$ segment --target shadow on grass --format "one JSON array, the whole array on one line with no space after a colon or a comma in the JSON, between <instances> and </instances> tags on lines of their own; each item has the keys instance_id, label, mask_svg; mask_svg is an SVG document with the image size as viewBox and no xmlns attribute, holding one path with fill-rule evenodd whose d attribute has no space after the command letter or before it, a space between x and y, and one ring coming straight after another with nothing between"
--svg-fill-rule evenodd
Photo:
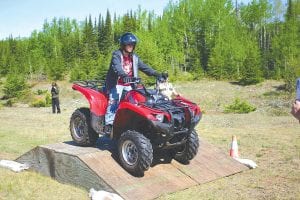
<instances>
[{"instance_id":1,"label":"shadow on grass","mask_svg":"<svg viewBox=\"0 0 300 200\"><path fill-rule=\"evenodd\" d=\"M281 84L283 85L274 86L272 87L276 89L276 91L282 91L286 92L287 91L287 87L286 84Z\"/></svg>"},{"instance_id":2,"label":"shadow on grass","mask_svg":"<svg viewBox=\"0 0 300 200\"><path fill-rule=\"evenodd\" d=\"M238 81L230 81L229 83L232 85L245 86L243 85Z\"/></svg>"},{"instance_id":3,"label":"shadow on grass","mask_svg":"<svg viewBox=\"0 0 300 200\"><path fill-rule=\"evenodd\" d=\"M259 84L261 82L252 82L238 81L230 81L229 83L233 85L243 86L247 86Z\"/></svg>"}]
</instances>

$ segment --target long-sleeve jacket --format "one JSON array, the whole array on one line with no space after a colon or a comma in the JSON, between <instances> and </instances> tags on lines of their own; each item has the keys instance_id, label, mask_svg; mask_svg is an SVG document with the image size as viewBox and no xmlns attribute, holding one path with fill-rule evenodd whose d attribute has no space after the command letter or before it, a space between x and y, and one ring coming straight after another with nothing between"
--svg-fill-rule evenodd
<instances>
[{"instance_id":1,"label":"long-sleeve jacket","mask_svg":"<svg viewBox=\"0 0 300 200\"><path fill-rule=\"evenodd\" d=\"M52 86L51 91L52 98L58 98L59 96L59 88L57 87L53 87Z\"/></svg>"},{"instance_id":2,"label":"long-sleeve jacket","mask_svg":"<svg viewBox=\"0 0 300 200\"><path fill-rule=\"evenodd\" d=\"M117 85L118 78L120 77L122 78L128 76L125 72L122 67L123 65L123 58L121 50L117 50L113 52L109 70L106 76L106 84L105 82L106 90L108 91ZM147 65L143 63L137 54L133 53L132 55L133 65L133 75L134 77L138 77L138 70L140 70L149 76L156 76L158 73L153 69Z\"/></svg>"}]
</instances>

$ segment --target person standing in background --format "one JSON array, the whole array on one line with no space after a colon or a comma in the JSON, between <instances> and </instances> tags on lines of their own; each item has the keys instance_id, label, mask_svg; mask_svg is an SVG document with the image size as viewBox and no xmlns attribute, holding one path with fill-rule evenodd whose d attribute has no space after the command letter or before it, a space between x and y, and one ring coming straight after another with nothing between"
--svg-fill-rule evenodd
<instances>
[{"instance_id":1,"label":"person standing in background","mask_svg":"<svg viewBox=\"0 0 300 200\"><path fill-rule=\"evenodd\" d=\"M292 106L292 108L291 112L294 117L299 120L299 124L300 122L300 78L298 78L296 84L296 98Z\"/></svg>"},{"instance_id":2,"label":"person standing in background","mask_svg":"<svg viewBox=\"0 0 300 200\"><path fill-rule=\"evenodd\" d=\"M55 114L57 109L57 113L61 113L60 107L59 96L59 88L57 84L55 83L57 82L52 82L51 94L52 96L52 113Z\"/></svg>"}]
</instances>

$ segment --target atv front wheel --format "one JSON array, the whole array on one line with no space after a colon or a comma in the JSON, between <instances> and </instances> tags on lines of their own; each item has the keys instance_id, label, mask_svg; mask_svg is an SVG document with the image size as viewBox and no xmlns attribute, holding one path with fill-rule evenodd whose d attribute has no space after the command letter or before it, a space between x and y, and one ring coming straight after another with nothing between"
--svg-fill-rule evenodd
<instances>
[{"instance_id":1,"label":"atv front wheel","mask_svg":"<svg viewBox=\"0 0 300 200\"><path fill-rule=\"evenodd\" d=\"M150 140L140 133L135 131L131 131L129 130L125 132L121 135L121 136L118 143L118 151L121 164L124 168L126 170L130 173L137 176L142 176L144 173L144 171L148 170L152 162L153 158L153 151L152 146L150 142Z\"/></svg>"},{"instance_id":2,"label":"atv front wheel","mask_svg":"<svg viewBox=\"0 0 300 200\"><path fill-rule=\"evenodd\" d=\"M175 151L175 157L173 158L179 162L184 164L188 164L190 160L192 160L196 155L198 151L199 145L199 140L197 132L194 129L188 137L186 142L184 146L176 148Z\"/></svg>"},{"instance_id":3,"label":"atv front wheel","mask_svg":"<svg viewBox=\"0 0 300 200\"><path fill-rule=\"evenodd\" d=\"M70 129L71 135L73 139L78 145L83 146L94 146L99 136L92 128L90 124L90 110L87 108L80 108L76 110L75 110L71 117L70 122Z\"/></svg>"}]
</instances>

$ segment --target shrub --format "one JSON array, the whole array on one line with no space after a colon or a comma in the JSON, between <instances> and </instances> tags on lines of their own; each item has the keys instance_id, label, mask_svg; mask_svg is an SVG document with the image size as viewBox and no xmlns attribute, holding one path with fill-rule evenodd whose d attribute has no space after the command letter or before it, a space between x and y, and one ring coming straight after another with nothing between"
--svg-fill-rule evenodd
<instances>
[{"instance_id":1,"label":"shrub","mask_svg":"<svg viewBox=\"0 0 300 200\"><path fill-rule=\"evenodd\" d=\"M21 96L24 92L27 86L26 85L25 77L22 75L14 74L10 74L12 75L8 75L7 79L4 85L4 94L7 99L17 97L17 98Z\"/></svg>"},{"instance_id":2,"label":"shrub","mask_svg":"<svg viewBox=\"0 0 300 200\"><path fill-rule=\"evenodd\" d=\"M34 101L31 104L32 107L49 107L51 104L51 98L49 92L47 92L45 96L40 96L36 97Z\"/></svg>"},{"instance_id":3,"label":"shrub","mask_svg":"<svg viewBox=\"0 0 300 200\"><path fill-rule=\"evenodd\" d=\"M38 89L35 93L34 91L35 94L40 95L46 94L48 91L46 90Z\"/></svg>"},{"instance_id":4,"label":"shrub","mask_svg":"<svg viewBox=\"0 0 300 200\"><path fill-rule=\"evenodd\" d=\"M31 106L34 107L46 107L46 102L42 99L37 99L33 102L32 102Z\"/></svg>"},{"instance_id":5,"label":"shrub","mask_svg":"<svg viewBox=\"0 0 300 200\"><path fill-rule=\"evenodd\" d=\"M50 106L52 104L51 100L51 96L49 92L47 92L45 98L46 107Z\"/></svg>"},{"instance_id":6,"label":"shrub","mask_svg":"<svg viewBox=\"0 0 300 200\"><path fill-rule=\"evenodd\" d=\"M12 107L14 103L15 103L13 99L9 99L4 103L4 106L11 107Z\"/></svg>"},{"instance_id":7,"label":"shrub","mask_svg":"<svg viewBox=\"0 0 300 200\"><path fill-rule=\"evenodd\" d=\"M233 104L225 106L224 112L227 113L239 113L239 114L243 113L247 113L252 112L256 110L256 108L248 103L249 102L243 101L242 101L238 98L236 98L233 103Z\"/></svg>"}]
</instances>

